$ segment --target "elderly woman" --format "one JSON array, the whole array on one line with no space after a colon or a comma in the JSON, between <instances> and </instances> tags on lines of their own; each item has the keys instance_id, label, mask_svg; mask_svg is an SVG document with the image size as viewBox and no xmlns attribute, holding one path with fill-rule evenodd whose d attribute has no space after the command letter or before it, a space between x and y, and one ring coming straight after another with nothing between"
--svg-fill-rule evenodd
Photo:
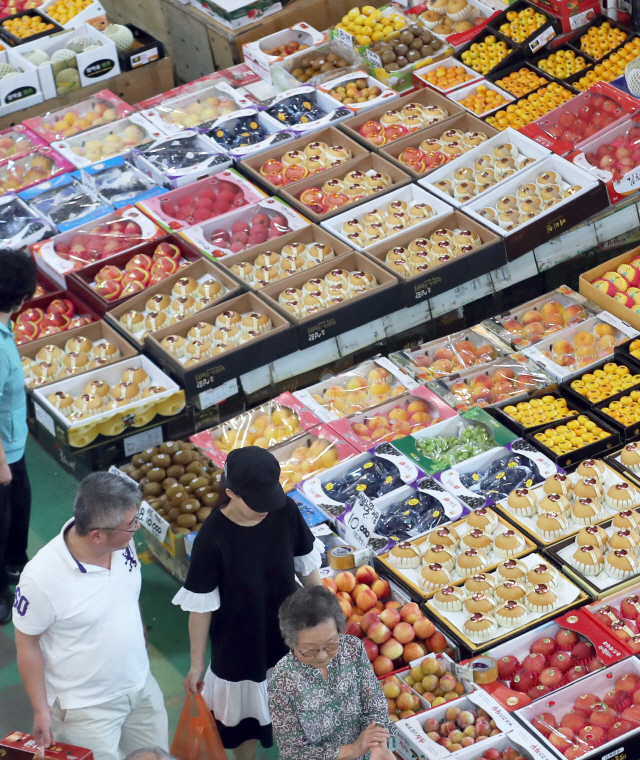
<instances>
[{"instance_id":1,"label":"elderly woman","mask_svg":"<svg viewBox=\"0 0 640 760\"><path fill-rule=\"evenodd\" d=\"M373 760L393 760L393 754L387 749L387 740L395 728L389 718L387 704L360 639L349 635L341 635L345 625L345 619L335 594L324 587L306 587L298 590L283 603L279 612L280 629L285 643L291 650L275 667L268 688L270 713L281 760L356 760L366 756Z\"/></svg>"}]
</instances>

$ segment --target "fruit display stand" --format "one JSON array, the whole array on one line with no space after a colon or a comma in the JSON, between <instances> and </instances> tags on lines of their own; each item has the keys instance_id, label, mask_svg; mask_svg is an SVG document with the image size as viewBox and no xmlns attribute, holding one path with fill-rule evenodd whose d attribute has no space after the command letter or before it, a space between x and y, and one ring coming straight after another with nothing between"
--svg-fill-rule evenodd
<instances>
[{"instance_id":1,"label":"fruit display stand","mask_svg":"<svg viewBox=\"0 0 640 760\"><path fill-rule=\"evenodd\" d=\"M506 710L512 712L553 692L567 683L580 679L592 672L621 660L629 655L611 631L604 631L594 623L584 608L577 608L482 653L495 662L486 662L484 657L474 660L465 661L460 664L471 669L477 684Z\"/></svg>"}]
</instances>

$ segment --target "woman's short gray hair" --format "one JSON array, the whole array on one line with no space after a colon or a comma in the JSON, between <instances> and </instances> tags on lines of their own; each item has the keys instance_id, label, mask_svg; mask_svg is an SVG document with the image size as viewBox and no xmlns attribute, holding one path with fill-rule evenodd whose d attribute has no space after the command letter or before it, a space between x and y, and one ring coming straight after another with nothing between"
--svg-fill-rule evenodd
<instances>
[{"instance_id":1,"label":"woman's short gray hair","mask_svg":"<svg viewBox=\"0 0 640 760\"><path fill-rule=\"evenodd\" d=\"M312 586L301 588L283 602L279 611L279 624L281 633L286 645L291 649L296 646L300 632L314 627L329 620L334 620L339 634L344 631L346 620L337 598L333 592L322 586Z\"/></svg>"},{"instance_id":2,"label":"woman's short gray hair","mask_svg":"<svg viewBox=\"0 0 640 760\"><path fill-rule=\"evenodd\" d=\"M74 506L75 529L79 535L83 536L88 534L93 528L117 528L122 522L127 512L140 503L141 497L140 489L136 483L113 473L103 472L97 472L89 475L80 482L76 495Z\"/></svg>"}]
</instances>

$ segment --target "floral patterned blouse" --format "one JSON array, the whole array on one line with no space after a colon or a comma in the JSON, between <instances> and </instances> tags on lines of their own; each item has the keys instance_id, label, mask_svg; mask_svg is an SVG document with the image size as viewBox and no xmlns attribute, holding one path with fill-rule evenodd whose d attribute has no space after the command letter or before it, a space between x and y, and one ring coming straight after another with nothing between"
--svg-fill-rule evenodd
<instances>
[{"instance_id":1,"label":"floral patterned blouse","mask_svg":"<svg viewBox=\"0 0 640 760\"><path fill-rule=\"evenodd\" d=\"M303 664L290 652L275 665L268 687L270 713L281 760L336 760L342 746L354 743L362 731L373 722L382 723L393 736L396 730L389 718L387 703L361 642L357 637L341 634L339 651L327 665L328 677L326 681L319 669Z\"/></svg>"}]
</instances>

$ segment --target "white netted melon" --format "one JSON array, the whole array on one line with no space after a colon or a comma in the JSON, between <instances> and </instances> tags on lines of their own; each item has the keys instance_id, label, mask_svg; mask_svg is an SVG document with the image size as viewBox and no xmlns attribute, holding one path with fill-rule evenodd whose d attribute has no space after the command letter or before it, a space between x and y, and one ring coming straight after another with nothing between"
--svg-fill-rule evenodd
<instances>
[{"instance_id":1,"label":"white netted melon","mask_svg":"<svg viewBox=\"0 0 640 760\"><path fill-rule=\"evenodd\" d=\"M7 63L0 62L0 78L1 78L5 75L12 72L15 72L15 68L11 65Z\"/></svg>"},{"instance_id":2,"label":"white netted melon","mask_svg":"<svg viewBox=\"0 0 640 760\"><path fill-rule=\"evenodd\" d=\"M75 60L75 53L71 50L67 48L63 48L54 52L50 59L52 63L59 62L64 62L68 61Z\"/></svg>"},{"instance_id":3,"label":"white netted melon","mask_svg":"<svg viewBox=\"0 0 640 760\"><path fill-rule=\"evenodd\" d=\"M19 75L19 72L18 72L14 70L14 71L4 74L1 78L2 80L6 80L15 77Z\"/></svg>"},{"instance_id":4,"label":"white netted melon","mask_svg":"<svg viewBox=\"0 0 640 760\"><path fill-rule=\"evenodd\" d=\"M125 52L130 49L133 43L134 39L133 33L126 27L118 24L112 24L104 30L104 34L115 43L118 52Z\"/></svg>"},{"instance_id":5,"label":"white netted melon","mask_svg":"<svg viewBox=\"0 0 640 760\"><path fill-rule=\"evenodd\" d=\"M39 66L49 61L49 56L45 51L38 49L34 49L25 53L24 52L24 57L31 63L36 66Z\"/></svg>"},{"instance_id":6,"label":"white netted melon","mask_svg":"<svg viewBox=\"0 0 640 760\"><path fill-rule=\"evenodd\" d=\"M82 35L78 35L70 40L67 44L67 49L69 49L76 53L80 53L84 52L87 47L93 45L93 41L89 37Z\"/></svg>"},{"instance_id":7,"label":"white netted melon","mask_svg":"<svg viewBox=\"0 0 640 760\"><path fill-rule=\"evenodd\" d=\"M79 81L79 75L77 70L72 68L68 68L61 71L55 78L58 85L65 84L74 84Z\"/></svg>"},{"instance_id":8,"label":"white netted melon","mask_svg":"<svg viewBox=\"0 0 640 760\"><path fill-rule=\"evenodd\" d=\"M82 52L88 52L97 49L99 49L100 45L96 44L90 44L84 48Z\"/></svg>"},{"instance_id":9,"label":"white netted melon","mask_svg":"<svg viewBox=\"0 0 640 760\"><path fill-rule=\"evenodd\" d=\"M635 97L640 97L640 60L637 58L627 64L625 70L625 80L631 94Z\"/></svg>"}]
</instances>

